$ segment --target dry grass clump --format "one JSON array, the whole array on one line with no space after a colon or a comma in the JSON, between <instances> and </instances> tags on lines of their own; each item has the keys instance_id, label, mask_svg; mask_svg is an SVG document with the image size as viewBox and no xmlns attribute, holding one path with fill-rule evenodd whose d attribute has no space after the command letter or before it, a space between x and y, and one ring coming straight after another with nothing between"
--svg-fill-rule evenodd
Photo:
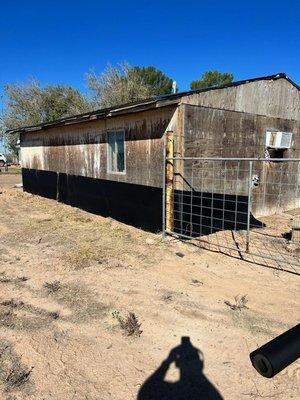
<instances>
[{"instance_id":1,"label":"dry grass clump","mask_svg":"<svg viewBox=\"0 0 300 400\"><path fill-rule=\"evenodd\" d=\"M30 279L25 276L18 277L14 278L12 277L8 277L5 272L1 272L0 275L0 283L18 283L28 281L26 280Z\"/></svg>"},{"instance_id":2,"label":"dry grass clump","mask_svg":"<svg viewBox=\"0 0 300 400\"><path fill-rule=\"evenodd\" d=\"M7 275L3 272L1 272L0 275L0 283L7 283L11 282L11 278L7 277Z\"/></svg>"},{"instance_id":3,"label":"dry grass clump","mask_svg":"<svg viewBox=\"0 0 300 400\"><path fill-rule=\"evenodd\" d=\"M53 318L55 320L59 318L60 316L59 312L55 312L57 311L53 312L50 312L48 313L49 317Z\"/></svg>"},{"instance_id":4,"label":"dry grass clump","mask_svg":"<svg viewBox=\"0 0 300 400\"><path fill-rule=\"evenodd\" d=\"M13 309L10 309L6 310L0 310L0 325L7 327L13 327L14 325L13 319L15 315L12 310Z\"/></svg>"},{"instance_id":5,"label":"dry grass clump","mask_svg":"<svg viewBox=\"0 0 300 400\"><path fill-rule=\"evenodd\" d=\"M27 382L31 373L33 369L33 366L29 369L23 366L18 362L14 362L5 380L6 385L9 387L18 387L22 385L26 382Z\"/></svg>"},{"instance_id":6,"label":"dry grass clump","mask_svg":"<svg viewBox=\"0 0 300 400\"><path fill-rule=\"evenodd\" d=\"M192 279L191 284L191 285L195 286L199 286L205 284L203 282L196 279Z\"/></svg>"},{"instance_id":7,"label":"dry grass clump","mask_svg":"<svg viewBox=\"0 0 300 400\"><path fill-rule=\"evenodd\" d=\"M167 292L162 296L162 300L167 303L169 303L173 301L173 293L171 292Z\"/></svg>"},{"instance_id":8,"label":"dry grass clump","mask_svg":"<svg viewBox=\"0 0 300 400\"><path fill-rule=\"evenodd\" d=\"M52 282L45 282L43 286L43 287L47 289L49 293L53 293L58 291L61 287L61 285L60 281L56 280Z\"/></svg>"},{"instance_id":9,"label":"dry grass clump","mask_svg":"<svg viewBox=\"0 0 300 400\"><path fill-rule=\"evenodd\" d=\"M106 259L111 250L106 247L100 248L94 244L83 244L77 246L69 252L65 253L64 258L67 262L70 265L76 270L84 269L90 267L92 263L98 263L104 259Z\"/></svg>"},{"instance_id":10,"label":"dry grass clump","mask_svg":"<svg viewBox=\"0 0 300 400\"><path fill-rule=\"evenodd\" d=\"M11 343L6 340L0 340L0 388L3 384L3 387L6 392L17 389L22 390L25 383L29 381L30 376L33 369L33 367L29 368L23 364L20 358L16 353Z\"/></svg>"},{"instance_id":11,"label":"dry grass clump","mask_svg":"<svg viewBox=\"0 0 300 400\"><path fill-rule=\"evenodd\" d=\"M116 311L112 313L113 317L118 321L120 327L127 336L140 336L142 332L143 331L139 328L141 327L141 323L138 322L138 319L134 313L130 312L128 314L126 317L122 317L118 311Z\"/></svg>"},{"instance_id":12,"label":"dry grass clump","mask_svg":"<svg viewBox=\"0 0 300 400\"><path fill-rule=\"evenodd\" d=\"M241 311L242 309L246 309L248 308L246 304L248 303L247 295L238 295L234 297L235 303L230 303L229 301L225 301L223 302L233 310L236 311L236 310Z\"/></svg>"},{"instance_id":13,"label":"dry grass clump","mask_svg":"<svg viewBox=\"0 0 300 400\"><path fill-rule=\"evenodd\" d=\"M24 304L22 301L18 302L13 299L9 299L11 300L5 300L0 303L1 308L0 309L0 325L7 327L12 328L15 326L15 319L16 315L14 311L14 310L18 308L22 308Z\"/></svg>"},{"instance_id":14,"label":"dry grass clump","mask_svg":"<svg viewBox=\"0 0 300 400\"><path fill-rule=\"evenodd\" d=\"M68 264L69 264L76 270L84 269L85 268L89 267L91 263L94 258L92 249L88 247L80 247L66 253L64 257Z\"/></svg>"},{"instance_id":15,"label":"dry grass clump","mask_svg":"<svg viewBox=\"0 0 300 400\"><path fill-rule=\"evenodd\" d=\"M5 300L0 303L0 305L4 306L8 306L12 308L19 308L23 306L24 306L24 302L22 301L17 301L13 299L9 299L11 300Z\"/></svg>"},{"instance_id":16,"label":"dry grass clump","mask_svg":"<svg viewBox=\"0 0 300 400\"><path fill-rule=\"evenodd\" d=\"M101 242L93 243L83 243L73 248L72 250L65 253L63 258L73 269L78 270L84 269L95 265L101 264L105 265L109 268L111 267L115 267L116 259L121 267L125 251L121 246L116 243L112 246L112 242L108 243L103 240Z\"/></svg>"}]
</instances>

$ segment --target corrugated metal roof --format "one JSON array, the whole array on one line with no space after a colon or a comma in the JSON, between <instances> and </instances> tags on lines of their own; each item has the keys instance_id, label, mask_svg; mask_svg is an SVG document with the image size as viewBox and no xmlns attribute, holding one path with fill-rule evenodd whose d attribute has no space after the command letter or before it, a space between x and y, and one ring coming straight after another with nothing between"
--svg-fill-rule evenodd
<instances>
[{"instance_id":1,"label":"corrugated metal roof","mask_svg":"<svg viewBox=\"0 0 300 400\"><path fill-rule=\"evenodd\" d=\"M284 78L300 91L300 87L294 82L284 73L278 73L278 74L242 80L222 85L217 85L184 92L163 95L139 101L125 104L103 109L96 110L91 112L63 118L53 121L43 123L36 125L22 127L8 130L7 133L12 133L31 132L49 128L56 126L69 125L92 120L105 118L110 116L140 111L157 107L166 106L178 103L182 97L207 91L237 86L261 80L275 80Z\"/></svg>"}]
</instances>

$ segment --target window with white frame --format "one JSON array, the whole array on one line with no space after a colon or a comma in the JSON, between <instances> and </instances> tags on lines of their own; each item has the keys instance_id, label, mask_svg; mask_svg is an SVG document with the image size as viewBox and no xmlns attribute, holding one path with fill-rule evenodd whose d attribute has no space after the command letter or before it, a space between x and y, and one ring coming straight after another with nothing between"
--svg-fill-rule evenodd
<instances>
[{"instance_id":1,"label":"window with white frame","mask_svg":"<svg viewBox=\"0 0 300 400\"><path fill-rule=\"evenodd\" d=\"M124 131L120 130L112 131L107 133L108 155L108 161L107 165L108 169L108 172L117 173L125 173L125 136Z\"/></svg>"}]
</instances>

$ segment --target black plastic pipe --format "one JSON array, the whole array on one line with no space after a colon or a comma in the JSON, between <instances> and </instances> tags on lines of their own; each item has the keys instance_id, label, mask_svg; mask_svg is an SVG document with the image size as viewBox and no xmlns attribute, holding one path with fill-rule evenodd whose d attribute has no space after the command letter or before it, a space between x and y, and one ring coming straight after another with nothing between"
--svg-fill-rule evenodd
<instances>
[{"instance_id":1,"label":"black plastic pipe","mask_svg":"<svg viewBox=\"0 0 300 400\"><path fill-rule=\"evenodd\" d=\"M273 377L289 365L300 357L300 324L299 324L267 343L250 354L250 359L255 369L263 376L269 378Z\"/></svg>"}]
</instances>

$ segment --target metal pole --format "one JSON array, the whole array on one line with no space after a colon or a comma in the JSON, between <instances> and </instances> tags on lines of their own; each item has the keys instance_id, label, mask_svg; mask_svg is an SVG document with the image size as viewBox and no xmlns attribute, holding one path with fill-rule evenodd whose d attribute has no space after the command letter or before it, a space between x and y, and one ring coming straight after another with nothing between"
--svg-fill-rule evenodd
<instances>
[{"instance_id":1,"label":"metal pole","mask_svg":"<svg viewBox=\"0 0 300 400\"><path fill-rule=\"evenodd\" d=\"M237 223L238 205L238 197L239 181L239 177L240 161L239 163L238 161L236 174L235 189L236 194L235 199L235 214L234 229L236 232L237 228Z\"/></svg>"},{"instance_id":2,"label":"metal pole","mask_svg":"<svg viewBox=\"0 0 300 400\"><path fill-rule=\"evenodd\" d=\"M162 191L162 236L165 237L166 235L165 225L166 219L166 207L165 203L166 199L166 162L167 164L166 157L166 132L164 133L163 144L163 179L162 186L163 184Z\"/></svg>"},{"instance_id":3,"label":"metal pole","mask_svg":"<svg viewBox=\"0 0 300 400\"><path fill-rule=\"evenodd\" d=\"M224 172L223 189L223 202L222 219L222 230L225 230L225 218L226 200L226 188L227 170L227 163L225 160L224 168Z\"/></svg>"},{"instance_id":4,"label":"metal pole","mask_svg":"<svg viewBox=\"0 0 300 400\"><path fill-rule=\"evenodd\" d=\"M247 225L246 244L246 250L247 254L249 252L250 236L250 223L252 204L252 181L253 165L253 161L250 161L249 164L249 171L248 194L248 202L247 221Z\"/></svg>"},{"instance_id":5,"label":"metal pole","mask_svg":"<svg viewBox=\"0 0 300 400\"><path fill-rule=\"evenodd\" d=\"M191 180L190 197L190 235L192 238L193 230L193 193L194 189L193 172L193 161L192 164L191 169L192 167L191 174Z\"/></svg>"},{"instance_id":6,"label":"metal pole","mask_svg":"<svg viewBox=\"0 0 300 400\"><path fill-rule=\"evenodd\" d=\"M213 225L214 207L214 194L215 176L215 163L213 160L212 165L212 177L211 194L211 203L210 228L210 232L212 235L213 231Z\"/></svg>"},{"instance_id":7,"label":"metal pole","mask_svg":"<svg viewBox=\"0 0 300 400\"><path fill-rule=\"evenodd\" d=\"M298 208L299 206L299 198L298 194L299 190L299 185L300 169L300 163L298 162L297 172L296 177L297 181L296 185L296 189L295 202L296 200L295 208Z\"/></svg>"},{"instance_id":8,"label":"metal pole","mask_svg":"<svg viewBox=\"0 0 300 400\"><path fill-rule=\"evenodd\" d=\"M173 163L174 155L174 144L173 131L167 131L166 136L166 176L166 226L165 228L167 232L173 231L174 225L174 206L173 202L174 186L174 161Z\"/></svg>"}]
</instances>

